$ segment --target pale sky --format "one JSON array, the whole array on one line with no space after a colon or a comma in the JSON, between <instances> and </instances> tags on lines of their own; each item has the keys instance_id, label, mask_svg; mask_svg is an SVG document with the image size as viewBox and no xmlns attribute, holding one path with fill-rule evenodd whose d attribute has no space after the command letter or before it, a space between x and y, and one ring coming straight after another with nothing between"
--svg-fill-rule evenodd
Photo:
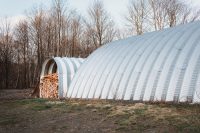
<instances>
[{"instance_id":1,"label":"pale sky","mask_svg":"<svg viewBox=\"0 0 200 133\"><path fill-rule=\"evenodd\" d=\"M52 0L0 0L0 19L4 17L8 17L10 21L13 21L10 23L16 23L20 19L24 18L25 12L25 10L29 10L35 6L38 6L42 4L47 8L51 6L52 2ZM125 14L127 9L126 8L129 1L130 0L102 0L106 9L115 21L117 23L121 25L123 22L123 14ZM89 5L94 1L92 0L66 0L71 8L75 8L82 16L85 16ZM189 3L195 7L200 8L200 0L183 0Z\"/></svg>"}]
</instances>

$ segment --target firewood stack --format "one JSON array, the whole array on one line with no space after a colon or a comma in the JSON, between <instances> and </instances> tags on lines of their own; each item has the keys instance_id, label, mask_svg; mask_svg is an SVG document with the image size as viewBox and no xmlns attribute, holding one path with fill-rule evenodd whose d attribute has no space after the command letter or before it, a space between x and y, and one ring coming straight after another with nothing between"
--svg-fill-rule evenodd
<instances>
[{"instance_id":1,"label":"firewood stack","mask_svg":"<svg viewBox=\"0 0 200 133\"><path fill-rule=\"evenodd\" d=\"M57 73L53 73L55 74L50 74L45 76L41 79L40 86L40 94L41 98L58 98L58 77Z\"/></svg>"}]
</instances>

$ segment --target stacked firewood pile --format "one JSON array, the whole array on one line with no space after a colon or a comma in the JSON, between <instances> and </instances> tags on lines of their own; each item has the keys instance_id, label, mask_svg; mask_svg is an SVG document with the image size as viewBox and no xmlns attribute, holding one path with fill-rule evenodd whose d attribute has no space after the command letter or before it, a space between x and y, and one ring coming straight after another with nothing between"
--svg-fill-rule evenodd
<instances>
[{"instance_id":1,"label":"stacked firewood pile","mask_svg":"<svg viewBox=\"0 0 200 133\"><path fill-rule=\"evenodd\" d=\"M50 74L43 77L41 80L39 88L40 88L40 97L43 98L58 98L58 77L57 73L53 73L55 74Z\"/></svg>"}]
</instances>

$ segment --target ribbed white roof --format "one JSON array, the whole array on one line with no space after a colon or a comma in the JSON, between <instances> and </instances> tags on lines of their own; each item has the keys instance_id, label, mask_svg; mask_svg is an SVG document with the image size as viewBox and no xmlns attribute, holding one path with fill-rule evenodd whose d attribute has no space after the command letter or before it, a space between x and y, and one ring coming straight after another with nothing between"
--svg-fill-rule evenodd
<instances>
[{"instance_id":1,"label":"ribbed white roof","mask_svg":"<svg viewBox=\"0 0 200 133\"><path fill-rule=\"evenodd\" d=\"M113 42L103 46L91 54L78 70L70 86L67 97L76 98L89 98L112 99L118 99L140 101L170 101L179 102L177 101L186 102L184 101L193 102L200 102L200 28L200 22L194 22L192 23L171 28L156 32L147 33L143 35L131 37L126 39Z\"/></svg>"}]
</instances>

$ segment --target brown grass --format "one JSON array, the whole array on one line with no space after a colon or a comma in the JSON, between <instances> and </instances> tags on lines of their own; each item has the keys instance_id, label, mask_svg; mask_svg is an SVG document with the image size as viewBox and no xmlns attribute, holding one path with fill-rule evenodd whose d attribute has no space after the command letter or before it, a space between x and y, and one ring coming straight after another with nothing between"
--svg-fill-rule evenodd
<instances>
[{"instance_id":1,"label":"brown grass","mask_svg":"<svg viewBox=\"0 0 200 133\"><path fill-rule=\"evenodd\" d=\"M28 133L37 132L104 132L170 132L174 133L178 132L200 132L200 105L185 105L157 104L133 103L127 103L108 101L70 100L59 100L37 99L25 99L23 100L19 100L1 101L0 104L0 132L30 132Z\"/></svg>"}]
</instances>

